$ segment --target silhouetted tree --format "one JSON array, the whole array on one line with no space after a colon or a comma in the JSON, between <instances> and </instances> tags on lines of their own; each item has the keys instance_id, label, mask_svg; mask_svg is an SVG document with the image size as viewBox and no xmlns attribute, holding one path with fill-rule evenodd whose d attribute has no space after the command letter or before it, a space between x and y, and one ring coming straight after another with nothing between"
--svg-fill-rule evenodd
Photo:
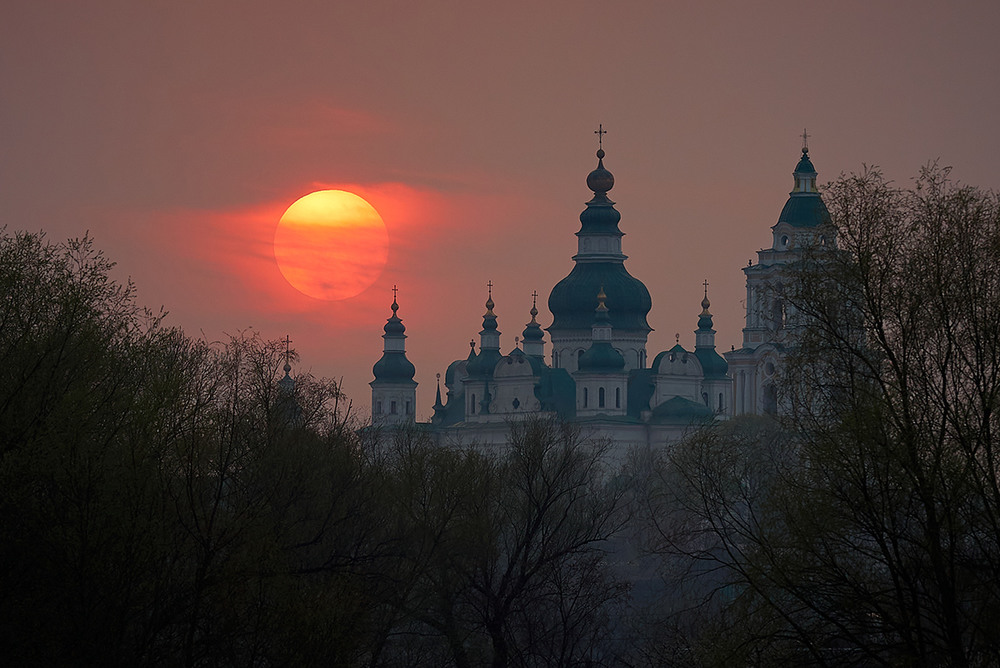
<instances>
[{"instance_id":1,"label":"silhouetted tree","mask_svg":"<svg viewBox=\"0 0 1000 668\"><path fill-rule=\"evenodd\" d=\"M739 432L739 425L700 436L673 451L672 504L688 531L683 543L668 525L660 534L672 547L714 565L716 618L728 633L715 635L727 654L702 654L706 664L792 662L798 665L994 665L1000 661L1000 491L995 436L1000 425L1000 203L996 194L951 183L946 169L926 168L911 190L894 188L876 169L837 180L824 195L838 230L839 250L819 246L799 265L785 287L786 298L801 316L796 345L788 358L783 400L790 410L783 431Z\"/></svg>"}]
</instances>

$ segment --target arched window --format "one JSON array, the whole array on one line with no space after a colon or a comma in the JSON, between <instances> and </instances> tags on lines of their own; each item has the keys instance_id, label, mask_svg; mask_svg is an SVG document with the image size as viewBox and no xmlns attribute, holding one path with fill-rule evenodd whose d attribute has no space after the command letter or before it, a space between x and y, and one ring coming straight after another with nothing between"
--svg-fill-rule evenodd
<instances>
[{"instance_id":1,"label":"arched window","mask_svg":"<svg viewBox=\"0 0 1000 668\"><path fill-rule=\"evenodd\" d=\"M552 355L553 367L554 368L559 368L559 354L557 351L553 351Z\"/></svg>"},{"instance_id":2,"label":"arched window","mask_svg":"<svg viewBox=\"0 0 1000 668\"><path fill-rule=\"evenodd\" d=\"M763 408L764 414L775 415L777 412L777 395L775 386L773 384L769 384L764 387Z\"/></svg>"},{"instance_id":3,"label":"arched window","mask_svg":"<svg viewBox=\"0 0 1000 668\"><path fill-rule=\"evenodd\" d=\"M471 395L470 410L470 414L475 414L476 412L476 396L474 393Z\"/></svg>"},{"instance_id":4,"label":"arched window","mask_svg":"<svg viewBox=\"0 0 1000 668\"><path fill-rule=\"evenodd\" d=\"M646 368L646 350L639 350L639 368Z\"/></svg>"},{"instance_id":5,"label":"arched window","mask_svg":"<svg viewBox=\"0 0 1000 668\"><path fill-rule=\"evenodd\" d=\"M598 407L601 408L605 407L605 387L601 387L599 390L598 403Z\"/></svg>"},{"instance_id":6,"label":"arched window","mask_svg":"<svg viewBox=\"0 0 1000 668\"><path fill-rule=\"evenodd\" d=\"M709 406L709 398L708 394L703 392L702 395L703 401L706 406Z\"/></svg>"},{"instance_id":7,"label":"arched window","mask_svg":"<svg viewBox=\"0 0 1000 668\"><path fill-rule=\"evenodd\" d=\"M395 415L397 412L397 402L395 401L391 401L390 412L391 414Z\"/></svg>"},{"instance_id":8,"label":"arched window","mask_svg":"<svg viewBox=\"0 0 1000 668\"><path fill-rule=\"evenodd\" d=\"M588 407L588 403L589 397L588 388L584 387L586 388L583 388L583 407L586 408Z\"/></svg>"},{"instance_id":9,"label":"arched window","mask_svg":"<svg viewBox=\"0 0 1000 668\"><path fill-rule=\"evenodd\" d=\"M718 402L718 409L720 412L723 411L724 407L724 397L723 393L719 393Z\"/></svg>"},{"instance_id":10,"label":"arched window","mask_svg":"<svg viewBox=\"0 0 1000 668\"><path fill-rule=\"evenodd\" d=\"M621 388L620 388L615 387L615 398L616 408L621 408Z\"/></svg>"},{"instance_id":11,"label":"arched window","mask_svg":"<svg viewBox=\"0 0 1000 668\"><path fill-rule=\"evenodd\" d=\"M405 404L405 411L406 415L410 415L411 413L411 401L407 400Z\"/></svg>"}]
</instances>

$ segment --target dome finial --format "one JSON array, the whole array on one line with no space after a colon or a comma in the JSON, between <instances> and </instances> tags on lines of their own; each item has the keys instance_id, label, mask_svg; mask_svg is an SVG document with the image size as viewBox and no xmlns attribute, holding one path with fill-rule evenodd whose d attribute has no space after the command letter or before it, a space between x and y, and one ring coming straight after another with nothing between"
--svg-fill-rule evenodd
<instances>
[{"instance_id":1,"label":"dome finial","mask_svg":"<svg viewBox=\"0 0 1000 668\"><path fill-rule=\"evenodd\" d=\"M596 311L599 313L607 312L608 310L605 302L606 302L607 297L604 291L603 283L599 291L598 296L597 294L598 304Z\"/></svg>"},{"instance_id":2,"label":"dome finial","mask_svg":"<svg viewBox=\"0 0 1000 668\"><path fill-rule=\"evenodd\" d=\"M537 324L536 317L538 315L537 304L537 298L538 294L537 291L533 291L532 295L533 299L533 303L532 307L530 311L531 319L531 324Z\"/></svg>"},{"instance_id":3,"label":"dome finial","mask_svg":"<svg viewBox=\"0 0 1000 668\"><path fill-rule=\"evenodd\" d=\"M493 309L495 305L492 299L492 290L493 284L490 279L487 284L488 288L488 298L485 304L488 312L483 317L494 316Z\"/></svg>"},{"instance_id":4,"label":"dome finial","mask_svg":"<svg viewBox=\"0 0 1000 668\"><path fill-rule=\"evenodd\" d=\"M285 342L286 346L285 357L285 363L283 369L287 378L290 373L291 369L290 360L290 337L286 334Z\"/></svg>"},{"instance_id":5,"label":"dome finial","mask_svg":"<svg viewBox=\"0 0 1000 668\"><path fill-rule=\"evenodd\" d=\"M702 316L711 315L708 311L710 304L707 293L709 283L706 278L703 284L704 286L704 297L701 303L703 309Z\"/></svg>"},{"instance_id":6,"label":"dome finial","mask_svg":"<svg viewBox=\"0 0 1000 668\"><path fill-rule=\"evenodd\" d=\"M804 155L808 154L809 150L808 145L808 139L810 135L808 134L806 129L804 128L802 135L802 151Z\"/></svg>"},{"instance_id":7,"label":"dome finial","mask_svg":"<svg viewBox=\"0 0 1000 668\"><path fill-rule=\"evenodd\" d=\"M611 190L614 184L614 176L603 166L603 157L605 157L605 153L603 149L603 135L608 133L603 128L603 124L599 124L599 129L594 133L599 135L599 148L596 154L599 160L597 168L590 173L587 178L587 186L597 195L606 197L606 193Z\"/></svg>"},{"instance_id":8,"label":"dome finial","mask_svg":"<svg viewBox=\"0 0 1000 668\"><path fill-rule=\"evenodd\" d=\"M393 312L394 317L397 312L399 307L397 301L397 292L398 290L396 285L394 284L392 289L393 295L393 301L391 305L391 309Z\"/></svg>"}]
</instances>

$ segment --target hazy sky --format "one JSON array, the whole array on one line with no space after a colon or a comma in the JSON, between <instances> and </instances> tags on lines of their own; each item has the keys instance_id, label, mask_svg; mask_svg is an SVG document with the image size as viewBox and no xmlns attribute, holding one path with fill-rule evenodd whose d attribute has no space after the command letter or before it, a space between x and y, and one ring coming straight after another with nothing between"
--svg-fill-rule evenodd
<instances>
[{"instance_id":1,"label":"hazy sky","mask_svg":"<svg viewBox=\"0 0 1000 668\"><path fill-rule=\"evenodd\" d=\"M542 326L552 322L544 303L552 286L569 272L597 142L593 130L604 123L606 166L614 173L628 268L652 293L650 355L672 345L675 331L692 348L703 281L708 279L720 350L741 342L743 267L765 243L791 186L804 126L809 128L811 156L823 182L873 163L904 184L930 159L953 166L957 180L992 188L1000 186L997 121L1000 117L1000 3L984 2L461 2L53 2L8 3L0 17L0 222L9 229L45 230L54 241L89 233L118 264L119 277L136 281L142 303L170 311L168 322L213 340L252 326L271 339L290 335L306 370L343 380L351 398L367 412L371 367L381 354L381 332L396 283L410 358L417 368L419 415L428 416L436 374L466 353L481 327L487 280L492 280L505 353L528 321L532 290L539 291ZM330 302L305 297L283 281L271 249L278 217L295 199L322 186L349 189L365 197L382 213L389 235L388 266L373 286L353 299Z\"/></svg>"}]
</instances>

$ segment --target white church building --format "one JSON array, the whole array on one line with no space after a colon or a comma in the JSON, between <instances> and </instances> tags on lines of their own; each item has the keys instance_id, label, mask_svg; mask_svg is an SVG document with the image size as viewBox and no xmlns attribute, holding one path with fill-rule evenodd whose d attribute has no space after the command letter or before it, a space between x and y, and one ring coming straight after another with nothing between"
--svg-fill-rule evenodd
<instances>
[{"instance_id":1,"label":"white church building","mask_svg":"<svg viewBox=\"0 0 1000 668\"><path fill-rule=\"evenodd\" d=\"M505 443L510 420L537 415L554 416L577 424L589 434L613 439L619 446L656 445L676 440L692 429L740 413L762 413L778 411L774 382L791 334L794 314L789 314L781 298L782 275L810 243L833 244L836 236L828 212L816 188L816 174L805 146L793 173L794 187L773 228L773 246L759 251L757 263L744 268L747 286L746 318L742 346L721 356L717 350L706 285L692 351L679 345L652 355L646 349L652 300L647 287L626 270L619 224L621 216L608 196L615 179L603 164L604 150L597 151L598 165L585 180L593 195L581 215L573 270L553 287L547 300L552 322L547 329L549 341L537 319L537 303L532 305L530 319L513 349L503 353L491 291L487 297L478 347L473 340L468 354L447 366L444 397L439 382L431 422L422 424L440 443ZM415 366L406 358L404 328L395 298L384 331L384 353L372 369L372 423L387 426L415 424L416 398Z\"/></svg>"}]
</instances>

